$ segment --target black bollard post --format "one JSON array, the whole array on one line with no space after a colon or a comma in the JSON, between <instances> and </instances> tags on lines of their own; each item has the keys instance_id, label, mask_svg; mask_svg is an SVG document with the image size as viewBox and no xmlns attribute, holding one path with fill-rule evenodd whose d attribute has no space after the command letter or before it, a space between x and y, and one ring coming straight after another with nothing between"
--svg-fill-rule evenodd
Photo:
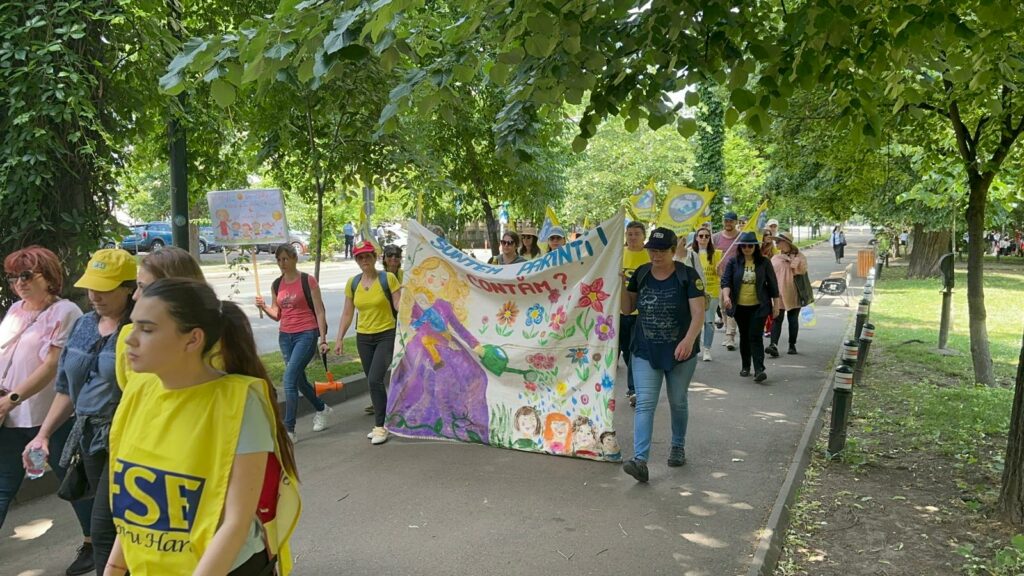
<instances>
[{"instance_id":1,"label":"black bollard post","mask_svg":"<svg viewBox=\"0 0 1024 576\"><path fill-rule=\"evenodd\" d=\"M863 372L871 342L871 338L867 336L867 329L865 328L859 341L857 356L855 363L853 380L855 385L861 385L863 381Z\"/></svg>"},{"instance_id":2,"label":"black bollard post","mask_svg":"<svg viewBox=\"0 0 1024 576\"><path fill-rule=\"evenodd\" d=\"M830 459L839 458L845 447L847 432L847 426L851 409L852 397L852 372L848 366L843 365L836 369L833 393L833 401L829 436L826 457Z\"/></svg>"},{"instance_id":3,"label":"black bollard post","mask_svg":"<svg viewBox=\"0 0 1024 576\"><path fill-rule=\"evenodd\" d=\"M859 303L856 318L854 338L859 340L862 329L868 318L870 309L870 301L866 298L862 298Z\"/></svg>"},{"instance_id":4,"label":"black bollard post","mask_svg":"<svg viewBox=\"0 0 1024 576\"><path fill-rule=\"evenodd\" d=\"M858 353L858 343L854 340L846 340L843 344L842 352L840 358L843 365L851 370L851 373L857 361Z\"/></svg>"}]
</instances>

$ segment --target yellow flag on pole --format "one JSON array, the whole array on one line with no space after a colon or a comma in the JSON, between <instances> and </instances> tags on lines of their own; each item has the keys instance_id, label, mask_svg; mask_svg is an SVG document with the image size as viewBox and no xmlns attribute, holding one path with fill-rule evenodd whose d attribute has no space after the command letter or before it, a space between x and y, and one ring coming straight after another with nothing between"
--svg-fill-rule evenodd
<instances>
[{"instance_id":1,"label":"yellow flag on pole","mask_svg":"<svg viewBox=\"0 0 1024 576\"><path fill-rule=\"evenodd\" d=\"M549 206L547 206L543 223L539 232L538 240L542 243L546 243L548 237L553 227L560 227L559 221L553 209Z\"/></svg>"},{"instance_id":2,"label":"yellow flag on pole","mask_svg":"<svg viewBox=\"0 0 1024 576\"><path fill-rule=\"evenodd\" d=\"M374 245L375 249L378 253L382 253L382 248L377 241L374 233L371 227L369 219L366 212L366 207L364 203L361 209L360 218L359 230L363 240L369 241Z\"/></svg>"},{"instance_id":3,"label":"yellow flag on pole","mask_svg":"<svg viewBox=\"0 0 1024 576\"><path fill-rule=\"evenodd\" d=\"M687 234L695 229L708 218L705 214L706 207L710 205L715 193L708 190L700 191L677 185L671 185L657 221L657 226L669 228L678 235Z\"/></svg>"},{"instance_id":4,"label":"yellow flag on pole","mask_svg":"<svg viewBox=\"0 0 1024 576\"><path fill-rule=\"evenodd\" d=\"M757 209L754 214L751 215L741 232L753 232L759 236L761 231L766 227L767 219L768 200L766 198Z\"/></svg>"},{"instance_id":5,"label":"yellow flag on pole","mask_svg":"<svg viewBox=\"0 0 1024 576\"><path fill-rule=\"evenodd\" d=\"M646 186L637 190L630 196L629 203L629 211L634 215L636 219L646 222L653 221L657 211L655 203L655 182L652 178Z\"/></svg>"}]
</instances>

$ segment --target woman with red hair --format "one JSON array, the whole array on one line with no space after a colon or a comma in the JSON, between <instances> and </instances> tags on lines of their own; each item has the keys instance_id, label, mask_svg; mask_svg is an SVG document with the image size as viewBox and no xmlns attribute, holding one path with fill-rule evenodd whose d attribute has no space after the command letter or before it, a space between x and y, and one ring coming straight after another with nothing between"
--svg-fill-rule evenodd
<instances>
[{"instance_id":1,"label":"woman with red hair","mask_svg":"<svg viewBox=\"0 0 1024 576\"><path fill-rule=\"evenodd\" d=\"M59 259L51 250L37 246L31 246L9 254L4 261L4 270L8 283L19 299L12 306L0 324L0 527L4 522L7 512L25 477L22 455L25 446L36 437L54 399L58 362L69 333L82 312L74 303L60 298L63 282L63 273ZM90 532L91 499L72 502L85 539L66 574L83 574L93 570L93 556ZM50 466L61 480L66 472L58 463L73 422L69 420L54 433L51 440Z\"/></svg>"}]
</instances>

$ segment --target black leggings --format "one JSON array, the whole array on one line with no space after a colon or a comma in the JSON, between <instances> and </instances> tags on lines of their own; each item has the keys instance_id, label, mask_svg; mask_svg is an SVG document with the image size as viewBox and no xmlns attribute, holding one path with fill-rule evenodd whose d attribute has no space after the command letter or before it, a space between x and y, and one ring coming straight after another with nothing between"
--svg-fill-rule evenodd
<instances>
[{"instance_id":1,"label":"black leggings","mask_svg":"<svg viewBox=\"0 0 1024 576\"><path fill-rule=\"evenodd\" d=\"M228 576L267 576L275 574L275 565L268 557L266 550L263 550L256 553L241 565L229 572Z\"/></svg>"},{"instance_id":2,"label":"black leggings","mask_svg":"<svg viewBox=\"0 0 1024 576\"><path fill-rule=\"evenodd\" d=\"M363 370L366 375L372 403L374 410L375 426L380 427L384 426L387 407L387 392L385 376L392 360L396 331L392 329L386 331L374 334L365 334L357 333L356 340L359 355Z\"/></svg>"},{"instance_id":3,"label":"black leggings","mask_svg":"<svg viewBox=\"0 0 1024 576\"><path fill-rule=\"evenodd\" d=\"M771 332L771 345L777 345L781 337L783 319L788 320L788 334L789 338L788 342L792 347L796 344L799 328L799 318L800 308L794 308L781 313L774 319Z\"/></svg>"},{"instance_id":4,"label":"black leggings","mask_svg":"<svg viewBox=\"0 0 1024 576\"><path fill-rule=\"evenodd\" d=\"M765 372L764 357L763 329L765 321L765 315L757 315L760 305L748 306L736 305L735 319L740 340L740 348L742 369L749 370L753 361L754 373Z\"/></svg>"},{"instance_id":5,"label":"black leggings","mask_svg":"<svg viewBox=\"0 0 1024 576\"><path fill-rule=\"evenodd\" d=\"M97 576L102 576L116 538L116 534L109 502L109 453L105 450L95 454L88 455L83 452L82 456L86 474L91 486L95 487L91 520L91 534L92 538L94 563Z\"/></svg>"}]
</instances>

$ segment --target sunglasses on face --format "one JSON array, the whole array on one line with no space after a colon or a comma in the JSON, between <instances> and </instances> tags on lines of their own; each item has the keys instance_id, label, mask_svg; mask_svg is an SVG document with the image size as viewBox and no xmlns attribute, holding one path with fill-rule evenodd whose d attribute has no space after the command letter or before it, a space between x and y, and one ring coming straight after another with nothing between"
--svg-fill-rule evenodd
<instances>
[{"instance_id":1,"label":"sunglasses on face","mask_svg":"<svg viewBox=\"0 0 1024 576\"><path fill-rule=\"evenodd\" d=\"M14 275L8 275L7 280L10 285L16 284L19 280L27 283L31 281L35 277L36 273L30 270L26 270Z\"/></svg>"},{"instance_id":2,"label":"sunglasses on face","mask_svg":"<svg viewBox=\"0 0 1024 576\"><path fill-rule=\"evenodd\" d=\"M710 238L710 235L708 234L699 234L695 237L700 238Z\"/></svg>"},{"instance_id":3,"label":"sunglasses on face","mask_svg":"<svg viewBox=\"0 0 1024 576\"><path fill-rule=\"evenodd\" d=\"M385 257L390 258L400 258L402 254L398 253L387 253L386 252Z\"/></svg>"},{"instance_id":4,"label":"sunglasses on face","mask_svg":"<svg viewBox=\"0 0 1024 576\"><path fill-rule=\"evenodd\" d=\"M508 246L514 245L515 243L514 241L510 240L506 240L502 239L504 240L500 240L500 244Z\"/></svg>"}]
</instances>

